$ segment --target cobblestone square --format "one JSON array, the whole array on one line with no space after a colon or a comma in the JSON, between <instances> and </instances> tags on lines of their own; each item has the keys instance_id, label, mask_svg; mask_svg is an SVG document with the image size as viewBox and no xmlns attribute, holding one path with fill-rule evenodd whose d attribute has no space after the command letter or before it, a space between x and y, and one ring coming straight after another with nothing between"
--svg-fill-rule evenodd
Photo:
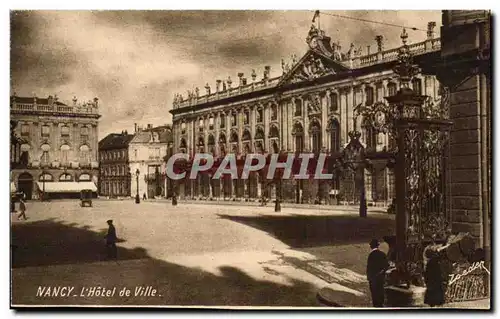
<instances>
[{"instance_id":1,"label":"cobblestone square","mask_svg":"<svg viewBox=\"0 0 500 319\"><path fill-rule=\"evenodd\" d=\"M280 213L275 213L272 207L264 207L182 204L174 208L168 201L146 201L136 204L131 200L117 201L95 200L93 208L81 208L78 201L28 202L28 221L18 221L12 214L12 262L13 304L115 305L280 306L320 306L315 295L320 288L329 287L339 292L339 301L352 305L369 305L369 298L364 270L369 238L392 234L394 223L392 216L378 213L371 213L368 219L360 219L353 210L338 211L286 208ZM122 297L116 295L111 297L88 296L85 289L89 287L115 288L128 287L133 291L138 286L150 286L158 291L158 295ZM118 261L106 261L104 253L104 238L107 219L113 219L118 235ZM67 298L37 296L38 286L71 286L75 295Z\"/></svg>"}]
</instances>

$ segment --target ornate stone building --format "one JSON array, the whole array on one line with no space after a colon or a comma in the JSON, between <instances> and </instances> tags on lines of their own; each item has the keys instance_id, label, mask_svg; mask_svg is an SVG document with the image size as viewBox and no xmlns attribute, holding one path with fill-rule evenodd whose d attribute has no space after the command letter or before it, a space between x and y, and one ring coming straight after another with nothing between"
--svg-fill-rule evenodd
<instances>
[{"instance_id":1,"label":"ornate stone building","mask_svg":"<svg viewBox=\"0 0 500 319\"><path fill-rule=\"evenodd\" d=\"M262 78L258 79L254 69L251 73L249 82L243 73L238 73L238 86L234 84L230 77L225 81L217 80L214 93L208 83L202 96L197 88L186 97L177 94L174 98L173 109L174 151L190 153L209 151L218 157L228 153L234 153L241 157L254 152L269 154L280 152L301 152L326 153L331 158L338 158L345 144L349 142L349 133L355 126L362 131L362 139L368 153L382 154L391 148L391 142L385 133L376 134L364 125L364 119L357 115L358 107L368 107L377 103L386 103L384 97L396 94L400 85L393 69L397 59L398 48L384 50L383 36L376 36L377 50L365 53L351 45L347 53L320 29L312 25L306 40L309 49L301 59L292 56L290 63L282 62L282 76L270 78L270 66L265 66ZM304 181L285 180L281 188L283 201L308 203L323 202L334 196L339 202L350 203L357 201L355 182L329 167L334 176L333 181L321 182L316 180ZM275 191L272 183L266 186L255 173L248 181L232 180L225 177L218 181L210 181L209 176L200 176L197 181L180 180L178 192L181 197L224 197L257 198L264 192L271 198ZM387 167L387 161L374 162L365 173L366 196L369 203L386 205L394 196L393 171ZM438 59L440 53L440 39L434 37L435 23L429 22L426 41L411 44L410 49L417 63ZM435 76L418 75L412 82L413 89L429 97L426 103L439 103L440 85Z\"/></svg>"},{"instance_id":2,"label":"ornate stone building","mask_svg":"<svg viewBox=\"0 0 500 319\"><path fill-rule=\"evenodd\" d=\"M171 152L172 145L173 141L171 125L166 125L154 127L150 124L145 128L141 128L136 126L134 138L130 141L129 148L129 167L132 177L130 184L131 193L134 197L138 192L142 199L145 193L147 198L164 197L168 196L171 188L165 173L166 158Z\"/></svg>"},{"instance_id":3,"label":"ornate stone building","mask_svg":"<svg viewBox=\"0 0 500 319\"><path fill-rule=\"evenodd\" d=\"M28 199L39 197L45 186L47 186L47 191L64 193L72 191L75 185L71 182L92 182L96 185L98 176L97 143L98 121L100 117L98 110L99 105L97 97L92 101L78 103L76 96L70 105L60 102L56 96L51 96L47 98L29 97L20 97L15 94L10 99L10 112L11 120L17 123L13 133L23 141L18 152L14 152L12 156L19 157L11 160L11 174L18 190L24 192Z\"/></svg>"},{"instance_id":4,"label":"ornate stone building","mask_svg":"<svg viewBox=\"0 0 500 319\"><path fill-rule=\"evenodd\" d=\"M103 196L114 197L130 197L131 195L130 183L131 179L131 173L129 170L129 160L130 156L129 151L129 143L135 136L125 131L120 132L122 133L112 133L108 135L99 142L99 165L100 169L99 194Z\"/></svg>"}]
</instances>

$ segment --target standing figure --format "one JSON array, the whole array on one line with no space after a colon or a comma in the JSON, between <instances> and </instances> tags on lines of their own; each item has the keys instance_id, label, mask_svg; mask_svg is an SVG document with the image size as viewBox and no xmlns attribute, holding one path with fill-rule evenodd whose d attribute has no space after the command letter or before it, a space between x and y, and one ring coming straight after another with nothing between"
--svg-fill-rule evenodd
<instances>
[{"instance_id":1,"label":"standing figure","mask_svg":"<svg viewBox=\"0 0 500 319\"><path fill-rule=\"evenodd\" d=\"M26 219L27 221L26 211L25 198L23 193L20 197L20 201L19 208L21 213L18 215L18 219L22 219L20 218L23 217L25 221Z\"/></svg>"},{"instance_id":2,"label":"standing figure","mask_svg":"<svg viewBox=\"0 0 500 319\"><path fill-rule=\"evenodd\" d=\"M173 192L172 197L172 204L173 206L177 206L177 197L176 192Z\"/></svg>"},{"instance_id":3,"label":"standing figure","mask_svg":"<svg viewBox=\"0 0 500 319\"><path fill-rule=\"evenodd\" d=\"M146 193L143 193L143 200L146 200L147 198Z\"/></svg>"},{"instance_id":4,"label":"standing figure","mask_svg":"<svg viewBox=\"0 0 500 319\"><path fill-rule=\"evenodd\" d=\"M426 286L426 290L424 298L424 302L431 307L444 304L445 300L445 293L443 275L440 259L439 252L434 249L428 249L425 253L427 258L429 259L425 268L424 277Z\"/></svg>"},{"instance_id":5,"label":"standing figure","mask_svg":"<svg viewBox=\"0 0 500 319\"><path fill-rule=\"evenodd\" d=\"M113 220L107 220L108 228L108 232L105 238L106 240L107 255L109 259L113 258L116 259L117 257L117 250L116 243L117 239L116 232L115 228L113 224Z\"/></svg>"},{"instance_id":6,"label":"standing figure","mask_svg":"<svg viewBox=\"0 0 500 319\"><path fill-rule=\"evenodd\" d=\"M386 254L379 250L379 241L376 239L372 239L370 243L371 252L368 257L367 266L367 278L369 282L370 289L372 300L373 307L384 307L384 294L385 272L389 266Z\"/></svg>"}]
</instances>

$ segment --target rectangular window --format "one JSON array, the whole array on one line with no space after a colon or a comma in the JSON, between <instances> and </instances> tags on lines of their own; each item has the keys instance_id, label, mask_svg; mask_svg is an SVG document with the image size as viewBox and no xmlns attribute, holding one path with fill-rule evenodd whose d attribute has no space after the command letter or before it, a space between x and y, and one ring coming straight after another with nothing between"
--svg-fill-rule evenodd
<instances>
[{"instance_id":1,"label":"rectangular window","mask_svg":"<svg viewBox=\"0 0 500 319\"><path fill-rule=\"evenodd\" d=\"M277 106L275 105L274 104L271 108L271 120L277 120L278 114Z\"/></svg>"},{"instance_id":2,"label":"rectangular window","mask_svg":"<svg viewBox=\"0 0 500 319\"><path fill-rule=\"evenodd\" d=\"M88 127L82 127L81 130L81 135L87 136L88 134Z\"/></svg>"},{"instance_id":3,"label":"rectangular window","mask_svg":"<svg viewBox=\"0 0 500 319\"><path fill-rule=\"evenodd\" d=\"M389 83L387 87L388 89L388 94L389 96L393 96L396 95L397 91L397 87L395 83L390 83L390 85Z\"/></svg>"},{"instance_id":4,"label":"rectangular window","mask_svg":"<svg viewBox=\"0 0 500 319\"><path fill-rule=\"evenodd\" d=\"M244 124L247 125L249 124L249 113L250 112L246 111L244 113Z\"/></svg>"},{"instance_id":5,"label":"rectangular window","mask_svg":"<svg viewBox=\"0 0 500 319\"><path fill-rule=\"evenodd\" d=\"M30 132L30 128L29 124L22 124L21 127L21 135L24 136L29 136Z\"/></svg>"},{"instance_id":6,"label":"rectangular window","mask_svg":"<svg viewBox=\"0 0 500 319\"><path fill-rule=\"evenodd\" d=\"M69 136L69 127L67 126L62 126L61 129L61 136Z\"/></svg>"},{"instance_id":7,"label":"rectangular window","mask_svg":"<svg viewBox=\"0 0 500 319\"><path fill-rule=\"evenodd\" d=\"M41 129L42 130L41 134L42 132L42 136L47 137L45 136L50 136L50 127L47 125L43 125Z\"/></svg>"},{"instance_id":8,"label":"rectangular window","mask_svg":"<svg viewBox=\"0 0 500 319\"><path fill-rule=\"evenodd\" d=\"M68 165L68 157L69 151L67 150L61 150L61 165L65 167L66 166Z\"/></svg>"},{"instance_id":9,"label":"rectangular window","mask_svg":"<svg viewBox=\"0 0 500 319\"><path fill-rule=\"evenodd\" d=\"M263 119L263 111L262 109L258 109L257 111L256 118L257 116L256 122L258 123L262 123Z\"/></svg>"},{"instance_id":10,"label":"rectangular window","mask_svg":"<svg viewBox=\"0 0 500 319\"><path fill-rule=\"evenodd\" d=\"M422 93L422 89L421 80L419 79L413 79L412 84L413 90L416 94L421 95Z\"/></svg>"},{"instance_id":11,"label":"rectangular window","mask_svg":"<svg viewBox=\"0 0 500 319\"><path fill-rule=\"evenodd\" d=\"M48 151L44 151L42 154L41 163L44 165L48 165L49 163L49 153Z\"/></svg>"},{"instance_id":12,"label":"rectangular window","mask_svg":"<svg viewBox=\"0 0 500 319\"><path fill-rule=\"evenodd\" d=\"M373 104L374 102L374 91L372 87L368 87L365 89L366 99L366 105L369 106Z\"/></svg>"},{"instance_id":13,"label":"rectangular window","mask_svg":"<svg viewBox=\"0 0 500 319\"><path fill-rule=\"evenodd\" d=\"M226 120L224 115L221 115L220 118L220 128L225 128L225 122Z\"/></svg>"}]
</instances>

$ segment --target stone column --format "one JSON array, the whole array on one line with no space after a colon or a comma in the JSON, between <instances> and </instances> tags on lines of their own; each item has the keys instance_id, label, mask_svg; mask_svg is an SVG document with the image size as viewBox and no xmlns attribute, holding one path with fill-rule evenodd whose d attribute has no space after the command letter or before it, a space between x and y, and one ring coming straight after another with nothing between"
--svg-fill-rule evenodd
<instances>
[{"instance_id":1,"label":"stone column","mask_svg":"<svg viewBox=\"0 0 500 319\"><path fill-rule=\"evenodd\" d=\"M328 115L329 105L328 107L329 90L321 92L324 96L325 97L321 99L322 103L321 108L321 131L322 143L322 147L329 148L328 139L328 135L326 131L328 120Z\"/></svg>"},{"instance_id":2,"label":"stone column","mask_svg":"<svg viewBox=\"0 0 500 319\"><path fill-rule=\"evenodd\" d=\"M309 98L307 96L305 99L303 95L302 99L303 103L302 104L302 108L303 112L302 112L304 127L303 126L304 132L304 139L303 137L304 150L311 151L313 151L312 150L309 133L309 127L310 123L308 113L308 103Z\"/></svg>"},{"instance_id":3,"label":"stone column","mask_svg":"<svg viewBox=\"0 0 500 319\"><path fill-rule=\"evenodd\" d=\"M446 86L450 88L450 119L454 122L451 134L451 183L452 231L457 232L470 232L476 239L478 244L485 249L488 262L490 243L490 223L491 181L490 168L491 148L490 141L491 131L489 125L491 118L491 94L489 84L491 80L489 51L490 45L490 21L481 22L482 19L476 19L477 22L461 21L463 12L458 10L442 12L448 18L443 20L444 24L441 30L442 38L441 56L448 61L458 61L452 66L444 66L438 72L439 80ZM474 13L467 10L467 14ZM481 16L480 9L477 15Z\"/></svg>"}]
</instances>

